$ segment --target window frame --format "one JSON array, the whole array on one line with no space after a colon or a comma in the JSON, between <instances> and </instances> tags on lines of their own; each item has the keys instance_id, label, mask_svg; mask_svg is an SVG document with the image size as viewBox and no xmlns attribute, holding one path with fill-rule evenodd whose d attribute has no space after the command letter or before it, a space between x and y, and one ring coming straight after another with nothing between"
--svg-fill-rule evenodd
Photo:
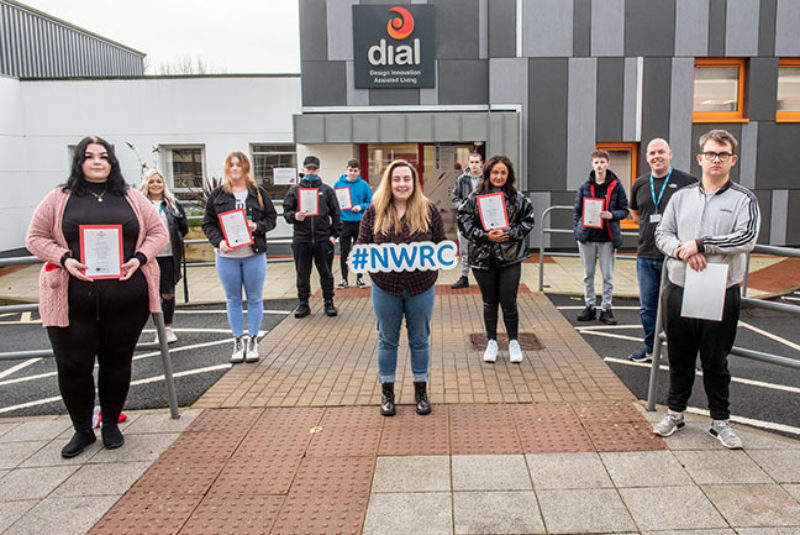
<instances>
[{"instance_id":1,"label":"window frame","mask_svg":"<svg viewBox=\"0 0 800 535\"><path fill-rule=\"evenodd\" d=\"M638 171L639 165L639 142L596 142L595 146L596 150L617 151L631 151L631 175L629 184L627 189L630 191L636 179L639 175ZM633 218L627 218L620 221L620 226L622 230L637 230L638 226ZM617 177L624 181L626 177Z\"/></svg>"},{"instance_id":2,"label":"window frame","mask_svg":"<svg viewBox=\"0 0 800 535\"><path fill-rule=\"evenodd\" d=\"M271 195L285 195L291 186L289 185L275 185L273 179L273 184L268 186L263 183L256 174L256 156L269 156L274 155L278 156L285 155L292 155L294 160L294 168L299 177L298 161L297 154L297 144L292 142L251 142L249 145L249 155L251 162L251 171L256 182L267 191ZM286 151L256 151L255 148L260 146L283 147L287 147Z\"/></svg>"},{"instance_id":3,"label":"window frame","mask_svg":"<svg viewBox=\"0 0 800 535\"><path fill-rule=\"evenodd\" d=\"M693 76L692 123L746 123L750 121L744 115L744 107L746 64L744 58L695 58L694 72L699 68L710 68L721 67L725 68L738 67L737 111L694 111L694 97L695 81Z\"/></svg>"},{"instance_id":4,"label":"window frame","mask_svg":"<svg viewBox=\"0 0 800 535\"><path fill-rule=\"evenodd\" d=\"M200 193L209 181L206 158L207 156L205 144L199 143L187 143L185 144L159 144L159 151L162 156L162 161L161 168L167 175L165 179L169 188L172 193L190 197ZM188 149L200 149L200 161L202 174L200 186L188 187L176 187L175 182L173 150L186 150Z\"/></svg>"},{"instance_id":5,"label":"window frame","mask_svg":"<svg viewBox=\"0 0 800 535\"><path fill-rule=\"evenodd\" d=\"M784 111L776 110L776 122L780 123L795 122L800 122L800 110L794 111ZM800 68L800 58L781 58L779 61L778 81L780 78L780 68L786 67L793 68ZM776 105L778 95L776 91Z\"/></svg>"}]
</instances>

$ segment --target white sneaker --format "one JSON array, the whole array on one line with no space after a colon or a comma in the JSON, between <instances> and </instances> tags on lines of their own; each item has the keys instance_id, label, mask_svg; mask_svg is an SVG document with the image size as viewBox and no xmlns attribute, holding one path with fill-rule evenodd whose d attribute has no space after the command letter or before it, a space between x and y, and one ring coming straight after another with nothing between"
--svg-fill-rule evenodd
<instances>
[{"instance_id":1,"label":"white sneaker","mask_svg":"<svg viewBox=\"0 0 800 535\"><path fill-rule=\"evenodd\" d=\"M489 339L486 349L483 356L483 360L486 362L495 362L497 358L498 350L498 345L496 340Z\"/></svg>"},{"instance_id":2,"label":"white sneaker","mask_svg":"<svg viewBox=\"0 0 800 535\"><path fill-rule=\"evenodd\" d=\"M242 336L234 338L234 346L232 354L230 360L231 363L240 363L244 361L245 355L245 349L246 345L245 336Z\"/></svg>"},{"instance_id":3,"label":"white sneaker","mask_svg":"<svg viewBox=\"0 0 800 535\"><path fill-rule=\"evenodd\" d=\"M260 358L258 350L258 345L257 336L251 336L253 337L248 337L248 341L246 345L246 353L245 362L257 362Z\"/></svg>"},{"instance_id":4,"label":"white sneaker","mask_svg":"<svg viewBox=\"0 0 800 535\"><path fill-rule=\"evenodd\" d=\"M523 354L520 347L518 340L509 340L509 358L510 362L514 363L518 363L523 361Z\"/></svg>"},{"instance_id":5,"label":"white sneaker","mask_svg":"<svg viewBox=\"0 0 800 535\"><path fill-rule=\"evenodd\" d=\"M165 328L167 343L169 344L177 342L178 338L174 332L173 331L171 327L167 327Z\"/></svg>"}]
</instances>

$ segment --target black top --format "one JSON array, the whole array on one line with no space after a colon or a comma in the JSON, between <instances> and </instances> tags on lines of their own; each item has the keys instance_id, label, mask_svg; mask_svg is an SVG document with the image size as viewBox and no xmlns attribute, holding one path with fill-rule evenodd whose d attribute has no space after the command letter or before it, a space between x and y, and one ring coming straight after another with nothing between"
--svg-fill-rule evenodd
<instances>
[{"instance_id":1,"label":"black top","mask_svg":"<svg viewBox=\"0 0 800 535\"><path fill-rule=\"evenodd\" d=\"M696 177L674 168L656 210L653 200L653 195L658 199L666 177L658 178L654 177L652 192L650 185L650 172L637 178L631 189L630 210L638 210L640 219L638 235L638 246L637 253L639 257L659 260L663 259L663 255L656 247L654 235L658 222L651 222L651 215L664 212L668 202L674 193L679 189L687 185L697 182Z\"/></svg>"}]
</instances>

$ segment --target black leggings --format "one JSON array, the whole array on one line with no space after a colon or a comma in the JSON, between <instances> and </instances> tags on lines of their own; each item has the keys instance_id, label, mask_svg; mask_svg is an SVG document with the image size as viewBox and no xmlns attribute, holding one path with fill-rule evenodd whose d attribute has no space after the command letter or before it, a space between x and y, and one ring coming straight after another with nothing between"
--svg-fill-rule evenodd
<instances>
[{"instance_id":1,"label":"black leggings","mask_svg":"<svg viewBox=\"0 0 800 535\"><path fill-rule=\"evenodd\" d=\"M129 281L106 280L89 283L70 278L68 291L69 323L68 327L48 327L47 331L57 363L59 388L75 430L90 430L95 398L93 370L96 355L98 363L98 393L104 422L116 423L123 407L130 384L132 359L135 346L149 315L147 284L141 272L137 271Z\"/></svg>"},{"instance_id":2,"label":"black leggings","mask_svg":"<svg viewBox=\"0 0 800 535\"><path fill-rule=\"evenodd\" d=\"M498 304L502 307L504 321L509 339L514 340L518 338L518 319L517 296L521 273L521 265L519 262L511 265L487 270L473 269L473 274L480 288L483 300L483 311L487 337L491 340L497 340Z\"/></svg>"},{"instance_id":3,"label":"black leggings","mask_svg":"<svg viewBox=\"0 0 800 535\"><path fill-rule=\"evenodd\" d=\"M156 257L160 270L160 286L161 302L165 325L171 325L173 322L175 307L175 290L174 279L175 269L179 270L180 266L176 264L173 256ZM170 298L166 298L165 295L170 295Z\"/></svg>"},{"instance_id":4,"label":"black leggings","mask_svg":"<svg viewBox=\"0 0 800 535\"><path fill-rule=\"evenodd\" d=\"M343 223L342 232L340 238L340 267L343 280L347 280L348 274L347 258L351 250L353 244L358 238L360 222L356 221L345 221Z\"/></svg>"}]
</instances>

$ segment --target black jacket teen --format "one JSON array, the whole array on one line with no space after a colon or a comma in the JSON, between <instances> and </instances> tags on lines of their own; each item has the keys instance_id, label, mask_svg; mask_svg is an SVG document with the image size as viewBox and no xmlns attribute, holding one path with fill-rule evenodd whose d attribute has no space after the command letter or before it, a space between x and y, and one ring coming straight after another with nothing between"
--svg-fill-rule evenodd
<instances>
[{"instance_id":1,"label":"black jacket teen","mask_svg":"<svg viewBox=\"0 0 800 535\"><path fill-rule=\"evenodd\" d=\"M292 186L285 196L283 206L283 215L288 224L293 225L293 243L306 243L329 242L329 237L337 238L341 235L342 225L340 219L340 211L337 198L332 187L324 183L319 179L311 181L304 177L299 184ZM296 221L295 216L299 206L299 197L298 188L319 188L319 215L306 217L303 221Z\"/></svg>"},{"instance_id":2,"label":"black jacket teen","mask_svg":"<svg viewBox=\"0 0 800 535\"><path fill-rule=\"evenodd\" d=\"M268 193L262 187L253 188L251 185L248 189L248 195L245 202L245 213L256 225L256 229L252 232L253 242L252 248L255 254L266 252L267 248L266 233L276 227L277 214ZM236 209L236 201L234 195L224 191L221 186L212 191L207 202L202 228L207 237L212 245L217 248L224 237L218 218L218 214ZM259 204L259 192L262 200Z\"/></svg>"}]
</instances>

